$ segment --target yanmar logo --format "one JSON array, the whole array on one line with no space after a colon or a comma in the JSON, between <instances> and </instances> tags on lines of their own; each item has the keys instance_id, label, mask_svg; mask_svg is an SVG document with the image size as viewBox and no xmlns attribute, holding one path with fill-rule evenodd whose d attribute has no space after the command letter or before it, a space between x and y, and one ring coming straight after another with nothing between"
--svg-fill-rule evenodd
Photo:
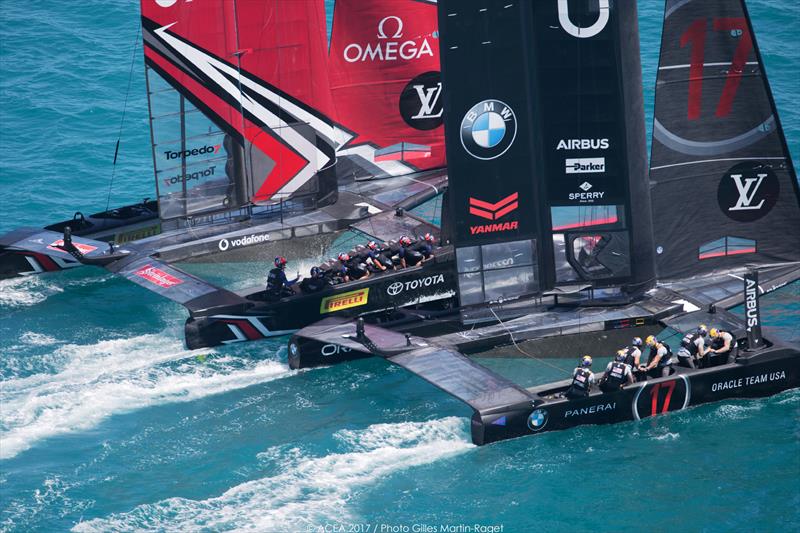
<instances>
[{"instance_id":1,"label":"yanmar logo","mask_svg":"<svg viewBox=\"0 0 800 533\"><path fill-rule=\"evenodd\" d=\"M516 210L519 206L518 201L518 194L516 192L508 196L493 204L471 197L469 198L470 214L489 220L497 220ZM501 231L518 230L518 221L510 221L500 223L472 226L469 228L472 235L497 232Z\"/></svg>"},{"instance_id":2,"label":"yanmar logo","mask_svg":"<svg viewBox=\"0 0 800 533\"><path fill-rule=\"evenodd\" d=\"M183 283L183 280L171 275L170 274L148 264L135 272L135 275L143 278L150 282L163 288L169 288Z\"/></svg>"},{"instance_id":3,"label":"yanmar logo","mask_svg":"<svg viewBox=\"0 0 800 533\"><path fill-rule=\"evenodd\" d=\"M320 313L323 314L334 312L346 309L365 305L368 301L369 288L352 291L329 297L323 298L320 305Z\"/></svg>"},{"instance_id":4,"label":"yanmar logo","mask_svg":"<svg viewBox=\"0 0 800 533\"><path fill-rule=\"evenodd\" d=\"M188 158L188 157L206 154L217 154L221 148L221 144L216 145L208 145L201 148L196 148L179 151L164 150L164 154L167 160L170 160L180 158Z\"/></svg>"},{"instance_id":5,"label":"yanmar logo","mask_svg":"<svg viewBox=\"0 0 800 533\"><path fill-rule=\"evenodd\" d=\"M435 57L427 36L420 37L416 36L403 40L404 21L398 16L387 16L378 23L377 30L377 42L364 44L350 43L343 51L344 60L350 63L372 61L381 61L414 60L426 56Z\"/></svg>"}]
</instances>

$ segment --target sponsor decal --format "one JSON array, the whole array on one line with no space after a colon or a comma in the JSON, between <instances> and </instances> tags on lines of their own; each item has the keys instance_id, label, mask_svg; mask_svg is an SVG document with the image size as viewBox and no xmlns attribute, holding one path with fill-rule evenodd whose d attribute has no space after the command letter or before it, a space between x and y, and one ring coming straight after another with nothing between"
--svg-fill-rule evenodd
<instances>
[{"instance_id":1,"label":"sponsor decal","mask_svg":"<svg viewBox=\"0 0 800 533\"><path fill-rule=\"evenodd\" d=\"M73 241L73 244L81 253L86 254L93 251L98 248L92 245L84 244ZM57 247L65 245L63 239L59 239L47 246L47 249L64 253L69 253L64 250Z\"/></svg>"},{"instance_id":2,"label":"sponsor decal","mask_svg":"<svg viewBox=\"0 0 800 533\"><path fill-rule=\"evenodd\" d=\"M266 234L252 234L247 236L231 239L224 238L218 241L218 247L220 251L227 251L228 249L253 245L269 241L271 235L264 233Z\"/></svg>"},{"instance_id":3,"label":"sponsor decal","mask_svg":"<svg viewBox=\"0 0 800 533\"><path fill-rule=\"evenodd\" d=\"M599 158L591 158L569 159L565 159L565 170L566 174L605 173L605 158L601 157Z\"/></svg>"},{"instance_id":4,"label":"sponsor decal","mask_svg":"<svg viewBox=\"0 0 800 533\"><path fill-rule=\"evenodd\" d=\"M688 378L684 375L680 375L677 379L662 382L652 383L645 382L637 391L632 403L634 419L639 420L646 417L684 409L689 405L691 396L691 389Z\"/></svg>"},{"instance_id":5,"label":"sponsor decal","mask_svg":"<svg viewBox=\"0 0 800 533\"><path fill-rule=\"evenodd\" d=\"M297 357L299 353L299 349L297 344L294 342L290 342L289 346L289 350L290 354L294 357Z\"/></svg>"},{"instance_id":6,"label":"sponsor decal","mask_svg":"<svg viewBox=\"0 0 800 533\"><path fill-rule=\"evenodd\" d=\"M507 424L507 416L503 416L491 422L492 425L506 426Z\"/></svg>"},{"instance_id":7,"label":"sponsor decal","mask_svg":"<svg viewBox=\"0 0 800 533\"><path fill-rule=\"evenodd\" d=\"M609 139L605 138L600 139L562 139L557 143L556 150L607 150L610 146Z\"/></svg>"},{"instance_id":8,"label":"sponsor decal","mask_svg":"<svg viewBox=\"0 0 800 533\"><path fill-rule=\"evenodd\" d=\"M496 220L501 218L518 209L518 194L516 192L508 196L493 204L471 197L469 199L469 211L471 215L490 220ZM499 223L470 226L470 233L473 235L505 231L517 230L519 225L518 220Z\"/></svg>"},{"instance_id":9,"label":"sponsor decal","mask_svg":"<svg viewBox=\"0 0 800 533\"><path fill-rule=\"evenodd\" d=\"M580 408L566 410L564 414L564 418L569 418L575 416L589 415L608 411L612 411L616 409L616 402L609 402L611 403L598 404Z\"/></svg>"},{"instance_id":10,"label":"sponsor decal","mask_svg":"<svg viewBox=\"0 0 800 533\"><path fill-rule=\"evenodd\" d=\"M203 147L184 150L182 151L176 151L166 150L163 152L167 160L182 158L188 158L188 157L206 154L216 154L220 151L221 143L216 145L207 145Z\"/></svg>"},{"instance_id":11,"label":"sponsor decal","mask_svg":"<svg viewBox=\"0 0 800 533\"><path fill-rule=\"evenodd\" d=\"M544 428L547 422L549 417L547 409L535 409L529 416L527 420L527 424L530 429L535 432L540 430Z\"/></svg>"},{"instance_id":12,"label":"sponsor decal","mask_svg":"<svg viewBox=\"0 0 800 533\"><path fill-rule=\"evenodd\" d=\"M745 300L747 324L747 330L749 331L753 328L759 326L758 289L756 280L748 277L745 281L746 286L745 295Z\"/></svg>"},{"instance_id":13,"label":"sponsor decal","mask_svg":"<svg viewBox=\"0 0 800 533\"><path fill-rule=\"evenodd\" d=\"M776 381L786 380L786 375L785 371L776 371L735 379L713 383L711 387L711 391L714 392L744 388L754 385Z\"/></svg>"},{"instance_id":14,"label":"sponsor decal","mask_svg":"<svg viewBox=\"0 0 800 533\"><path fill-rule=\"evenodd\" d=\"M512 109L500 100L488 99L476 104L466 113L461 122L460 135L462 145L469 154L478 159L489 160L502 156L512 145L516 137L517 129L517 119Z\"/></svg>"},{"instance_id":15,"label":"sponsor decal","mask_svg":"<svg viewBox=\"0 0 800 533\"><path fill-rule=\"evenodd\" d=\"M590 191L593 187L593 185L587 181L586 181L577 187L584 192L577 192L569 193L568 198L573 201L577 200L581 203L595 203L593 201L602 199L605 193L604 191Z\"/></svg>"},{"instance_id":16,"label":"sponsor decal","mask_svg":"<svg viewBox=\"0 0 800 533\"><path fill-rule=\"evenodd\" d=\"M779 197L780 188L778 178L769 166L756 161L749 161L735 165L723 176L719 184L717 197L720 208L727 217L738 222L753 222L763 217L771 211Z\"/></svg>"},{"instance_id":17,"label":"sponsor decal","mask_svg":"<svg viewBox=\"0 0 800 533\"><path fill-rule=\"evenodd\" d=\"M369 288L352 291L333 296L323 298L320 305L320 313L323 314L340 311L346 309L365 305L368 301Z\"/></svg>"},{"instance_id":18,"label":"sponsor decal","mask_svg":"<svg viewBox=\"0 0 800 533\"><path fill-rule=\"evenodd\" d=\"M407 61L419 59L424 56L435 57L428 36L411 36L403 40L404 32L404 22L400 17L392 15L384 18L378 23L377 32L377 42L364 44L358 43L348 44L343 51L343 57L348 63L383 61L396 61L400 60Z\"/></svg>"},{"instance_id":19,"label":"sponsor decal","mask_svg":"<svg viewBox=\"0 0 800 533\"><path fill-rule=\"evenodd\" d=\"M169 288L183 283L184 281L158 268L152 266L148 264L135 272L134 274L150 282L163 288Z\"/></svg>"},{"instance_id":20,"label":"sponsor decal","mask_svg":"<svg viewBox=\"0 0 800 533\"><path fill-rule=\"evenodd\" d=\"M405 122L413 128L420 130L432 130L442 125L443 103L441 96L442 92L441 74L435 70L421 74L410 81L402 91L399 101L400 114Z\"/></svg>"},{"instance_id":21,"label":"sponsor decal","mask_svg":"<svg viewBox=\"0 0 800 533\"><path fill-rule=\"evenodd\" d=\"M600 33L606 26L609 20L610 14L609 0L598 0L598 18L592 25L585 27L579 27L572 22L569 12L569 5L568 0L558 0L558 13L560 26L570 35L577 38L590 38Z\"/></svg>"},{"instance_id":22,"label":"sponsor decal","mask_svg":"<svg viewBox=\"0 0 800 533\"><path fill-rule=\"evenodd\" d=\"M215 175L215 170L216 166L212 166L208 168L189 173L181 174L166 178L163 179L165 186L169 186L183 183L194 180L198 180L202 177L207 177Z\"/></svg>"},{"instance_id":23,"label":"sponsor decal","mask_svg":"<svg viewBox=\"0 0 800 533\"><path fill-rule=\"evenodd\" d=\"M415 290L420 288L427 287L444 283L444 274L439 274L404 282L397 281L389 285L387 289L387 293L392 296L396 296L405 290Z\"/></svg>"},{"instance_id":24,"label":"sponsor decal","mask_svg":"<svg viewBox=\"0 0 800 533\"><path fill-rule=\"evenodd\" d=\"M351 351L350 347L346 347L335 344L325 344L321 349L321 355L324 357L328 357L342 353L347 353Z\"/></svg>"}]
</instances>

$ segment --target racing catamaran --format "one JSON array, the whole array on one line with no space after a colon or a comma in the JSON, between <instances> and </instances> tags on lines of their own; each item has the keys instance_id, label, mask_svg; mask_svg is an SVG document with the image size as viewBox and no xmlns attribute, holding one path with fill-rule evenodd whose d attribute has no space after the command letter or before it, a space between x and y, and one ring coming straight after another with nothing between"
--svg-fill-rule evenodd
<instances>
[{"instance_id":1,"label":"racing catamaran","mask_svg":"<svg viewBox=\"0 0 800 533\"><path fill-rule=\"evenodd\" d=\"M488 4L478 0L440 0L439 8L450 209L443 233L452 237L461 327L456 331L404 335L367 322L331 317L294 334L288 348L291 367L322 365L371 356L385 357L473 407L472 438L476 445L573 426L638 419L726 398L763 396L800 386L800 350L761 336L758 297L800 278L800 193L748 15L742 0L666 0L649 174L646 164L636 9L635 0L508 2ZM701 369L673 365L668 376L641 381L609 393L595 392L571 401L563 396L572 380L526 388L476 362L465 354L517 357L569 352L574 358L590 347L592 353L611 353L634 335L668 337L693 331L700 324L712 324L733 334L739 355ZM744 320L727 311L742 302L747 306ZM490 80L486 83L457 83L467 79Z\"/></svg>"},{"instance_id":2,"label":"racing catamaran","mask_svg":"<svg viewBox=\"0 0 800 533\"><path fill-rule=\"evenodd\" d=\"M77 212L74 218L39 228L22 228L0 237L0 278L54 271L82 264L54 245L68 226L78 245L82 239L125 245L130 251L171 264L186 260L243 261L275 256L276 243L312 239L318 248L352 225L378 213L410 209L439 194L446 185L436 5L432 1L387 0L365 3L354 0L338 0L331 9L332 25L328 28L324 0L166 2L141 0L142 34L157 199L89 215ZM410 233L401 223L414 217L396 220L395 229ZM85 252L107 245L83 244Z\"/></svg>"}]
</instances>

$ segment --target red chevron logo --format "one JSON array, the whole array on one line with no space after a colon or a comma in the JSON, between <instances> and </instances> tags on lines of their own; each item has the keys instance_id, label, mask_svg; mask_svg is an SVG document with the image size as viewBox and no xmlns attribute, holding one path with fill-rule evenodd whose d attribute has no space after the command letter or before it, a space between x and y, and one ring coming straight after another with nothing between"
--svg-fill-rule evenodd
<instances>
[{"instance_id":1,"label":"red chevron logo","mask_svg":"<svg viewBox=\"0 0 800 533\"><path fill-rule=\"evenodd\" d=\"M471 197L469 198L470 214L490 220L497 220L518 208L518 194L516 192L493 204Z\"/></svg>"}]
</instances>

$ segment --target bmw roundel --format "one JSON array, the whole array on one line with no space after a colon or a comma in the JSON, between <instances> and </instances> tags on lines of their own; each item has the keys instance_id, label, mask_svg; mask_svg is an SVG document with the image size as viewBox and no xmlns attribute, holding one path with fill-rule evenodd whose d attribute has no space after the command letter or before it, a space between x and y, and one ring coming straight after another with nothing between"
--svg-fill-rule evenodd
<instances>
[{"instance_id":1,"label":"bmw roundel","mask_svg":"<svg viewBox=\"0 0 800 533\"><path fill-rule=\"evenodd\" d=\"M487 99L476 104L466 113L461 123L460 136L463 147L473 157L484 160L494 159L504 154L514 142L517 131L517 122L516 117L512 109L502 101L491 99Z\"/></svg>"},{"instance_id":2,"label":"bmw roundel","mask_svg":"<svg viewBox=\"0 0 800 533\"><path fill-rule=\"evenodd\" d=\"M535 409L529 416L527 422L528 427L533 431L538 431L542 429L546 424L548 420L548 413L546 409Z\"/></svg>"}]
</instances>

